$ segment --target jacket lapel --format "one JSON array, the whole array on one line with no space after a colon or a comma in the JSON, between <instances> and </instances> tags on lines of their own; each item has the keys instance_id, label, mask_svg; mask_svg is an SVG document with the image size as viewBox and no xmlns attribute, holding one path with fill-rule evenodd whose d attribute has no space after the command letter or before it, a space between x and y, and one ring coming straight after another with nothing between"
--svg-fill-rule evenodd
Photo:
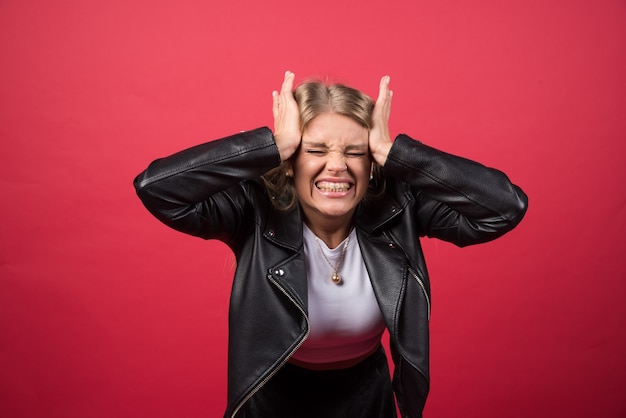
<instances>
[{"instance_id":1,"label":"jacket lapel","mask_svg":"<svg viewBox=\"0 0 626 418\"><path fill-rule=\"evenodd\" d=\"M404 278L406 269L405 262L402 251L392 242L382 237L376 237L369 235L357 229L357 235L360 247L367 270L369 274L372 286L388 329L393 332L397 313L397 308L404 292L405 282Z\"/></svg>"},{"instance_id":2,"label":"jacket lapel","mask_svg":"<svg viewBox=\"0 0 626 418\"><path fill-rule=\"evenodd\" d=\"M287 257L269 268L269 272L273 277L276 283L285 291L307 312L307 292L306 269L303 251L302 220L300 211L298 208L289 212L283 212L272 207L266 224L264 227L263 237L274 245L287 250Z\"/></svg>"},{"instance_id":3,"label":"jacket lapel","mask_svg":"<svg viewBox=\"0 0 626 418\"><path fill-rule=\"evenodd\" d=\"M368 271L375 295L389 331L395 334L396 318L406 284L405 279L407 268L403 250L385 231L390 228L394 220L402 215L409 202L408 195L401 193L388 193L384 199L362 203L357 210L357 235L365 264Z\"/></svg>"}]
</instances>

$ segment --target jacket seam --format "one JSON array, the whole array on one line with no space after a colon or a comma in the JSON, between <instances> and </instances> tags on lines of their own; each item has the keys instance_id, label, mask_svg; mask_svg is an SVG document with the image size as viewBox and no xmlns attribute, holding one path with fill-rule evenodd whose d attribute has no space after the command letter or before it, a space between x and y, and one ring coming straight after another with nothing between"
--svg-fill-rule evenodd
<instances>
[{"instance_id":1,"label":"jacket seam","mask_svg":"<svg viewBox=\"0 0 626 418\"><path fill-rule=\"evenodd\" d=\"M186 171L200 167L209 164L211 164L226 160L232 157L241 155L250 152L250 151L261 150L274 146L274 143L268 143L261 146L251 146L241 149L236 152L232 152L221 156L219 158L203 160L199 162L191 164L182 165L173 170L157 175L152 178L143 180L140 185L142 187L146 187Z\"/></svg>"},{"instance_id":2,"label":"jacket seam","mask_svg":"<svg viewBox=\"0 0 626 418\"><path fill-rule=\"evenodd\" d=\"M466 199L474 204L483 208L493 213L503 220L510 224L514 224L513 220L504 214L499 211L493 209L472 198L466 194L459 190L455 188L446 182L430 173L429 172L418 167L416 167L406 162L397 156L388 155L390 156L388 158L404 168L416 171L421 174L429 178L438 184L443 186L459 195L463 196Z\"/></svg>"},{"instance_id":3,"label":"jacket seam","mask_svg":"<svg viewBox=\"0 0 626 418\"><path fill-rule=\"evenodd\" d=\"M400 313L402 304L401 302L406 292L406 286L408 278L406 274L403 274L403 282L402 289L396 302L396 308L394 314L394 319L393 323L394 329L394 333L397 337L399 335L398 328L398 320ZM430 384L430 379L427 375L421 368L410 361L408 356L405 355L402 345L398 342L396 348L400 354L402 360L410 365L422 375L426 381ZM405 255L405 259L403 267L403 271L408 272L409 266Z\"/></svg>"}]
</instances>

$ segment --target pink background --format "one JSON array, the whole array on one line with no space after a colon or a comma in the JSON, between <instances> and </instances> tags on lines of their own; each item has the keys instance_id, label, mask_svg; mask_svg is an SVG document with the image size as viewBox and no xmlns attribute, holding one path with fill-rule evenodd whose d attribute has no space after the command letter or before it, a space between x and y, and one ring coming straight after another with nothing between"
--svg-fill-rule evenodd
<instances>
[{"instance_id":1,"label":"pink background","mask_svg":"<svg viewBox=\"0 0 626 418\"><path fill-rule=\"evenodd\" d=\"M623 0L571 1L360 1L322 0L311 2L234 0L226 2L191 0L29 1L1 0L0 11L0 417L218 417L225 407L227 308L234 258L223 244L191 238L163 227L142 208L130 182L153 159L194 144L271 123L271 90L279 88L285 69L295 71L298 81L311 76L328 76L375 95L380 76L390 74L394 94L391 133L405 132L433 146L501 168L530 195L530 210L519 228L496 242L461 250L443 242L425 241L433 289L432 346L432 387L426 417L626 417L626 270L623 237L626 231L626 4Z\"/></svg>"}]
</instances>

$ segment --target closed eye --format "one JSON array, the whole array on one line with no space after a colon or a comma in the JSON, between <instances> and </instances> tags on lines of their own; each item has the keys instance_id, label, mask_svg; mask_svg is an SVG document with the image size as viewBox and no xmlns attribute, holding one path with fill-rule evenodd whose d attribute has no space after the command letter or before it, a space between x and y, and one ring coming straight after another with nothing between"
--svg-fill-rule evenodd
<instances>
[{"instance_id":1,"label":"closed eye","mask_svg":"<svg viewBox=\"0 0 626 418\"><path fill-rule=\"evenodd\" d=\"M305 153L316 155L323 155L327 153L328 152L324 150L314 149L309 149L305 151L307 152Z\"/></svg>"}]
</instances>

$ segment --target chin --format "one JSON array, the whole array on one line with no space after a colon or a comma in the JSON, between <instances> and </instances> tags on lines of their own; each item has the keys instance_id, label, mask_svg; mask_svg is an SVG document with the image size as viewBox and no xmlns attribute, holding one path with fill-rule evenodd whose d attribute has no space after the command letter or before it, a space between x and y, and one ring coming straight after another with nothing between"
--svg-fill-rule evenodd
<instances>
[{"instance_id":1,"label":"chin","mask_svg":"<svg viewBox=\"0 0 626 418\"><path fill-rule=\"evenodd\" d=\"M347 207L343 207L323 208L318 208L318 211L325 216L337 218L352 214L355 209L353 206Z\"/></svg>"}]
</instances>

